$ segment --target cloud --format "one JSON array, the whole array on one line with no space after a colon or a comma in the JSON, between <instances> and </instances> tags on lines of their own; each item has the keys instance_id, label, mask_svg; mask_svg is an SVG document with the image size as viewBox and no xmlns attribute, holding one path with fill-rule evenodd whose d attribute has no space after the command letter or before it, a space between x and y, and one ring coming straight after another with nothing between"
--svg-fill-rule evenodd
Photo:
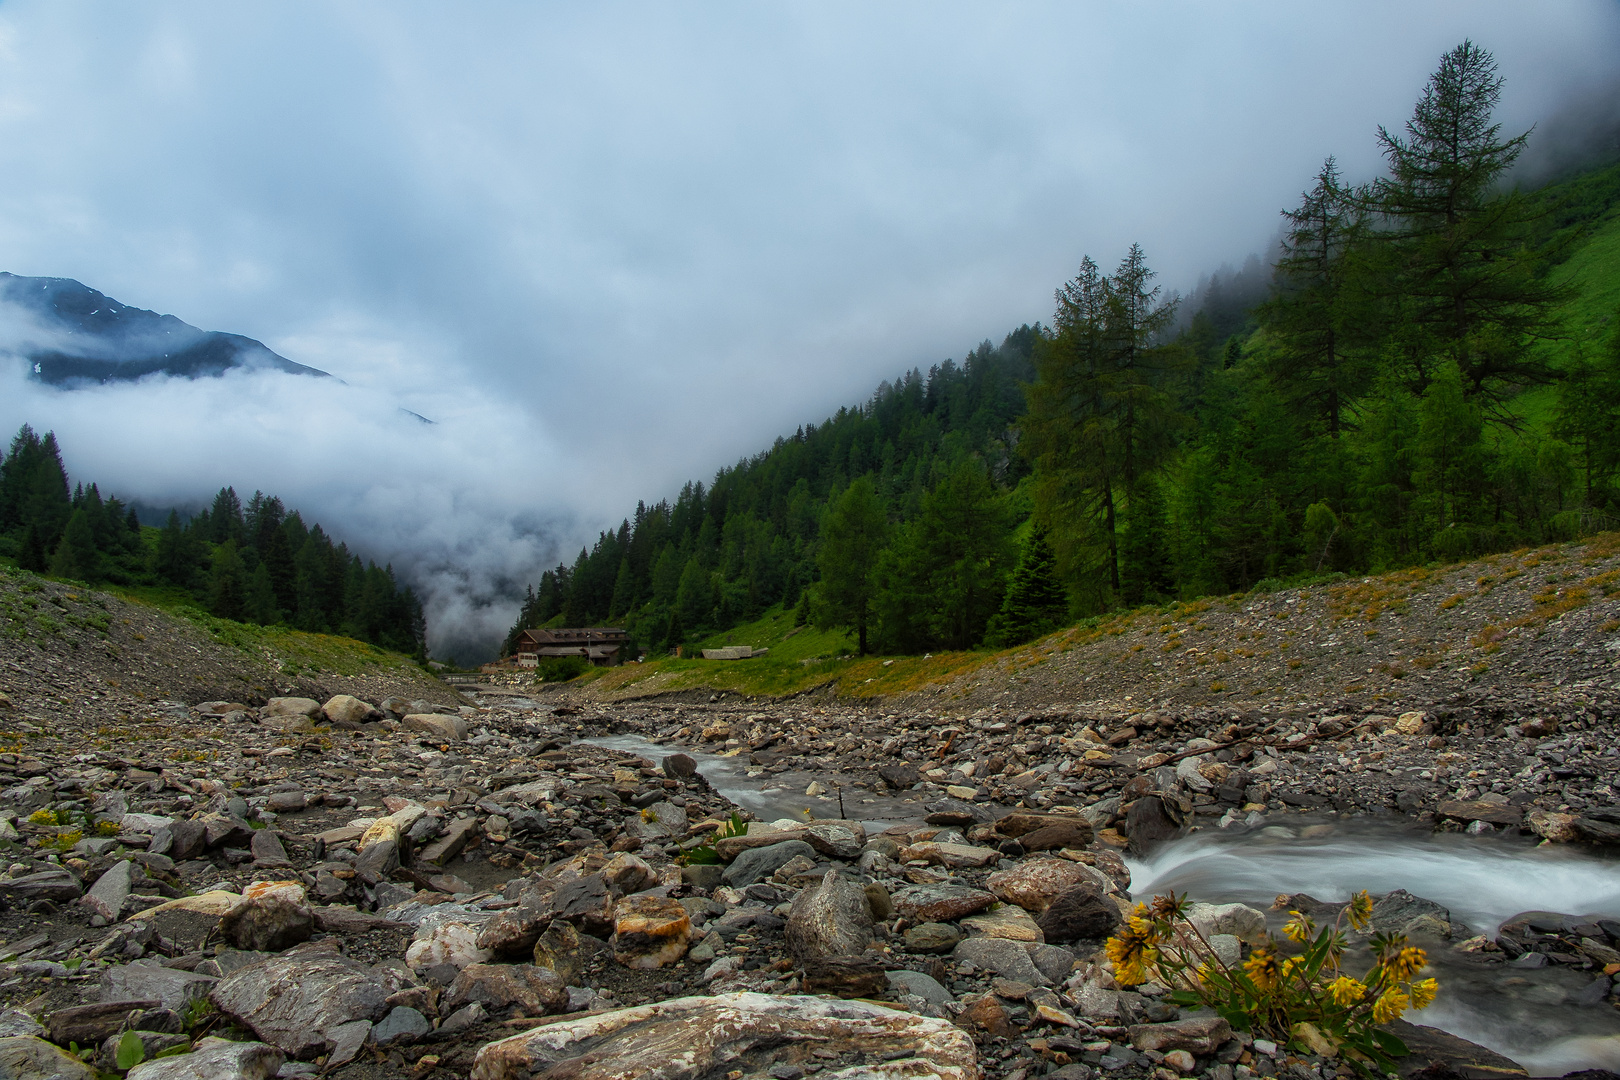
<instances>
[{"instance_id":1,"label":"cloud","mask_svg":"<svg viewBox=\"0 0 1620 1080\"><path fill-rule=\"evenodd\" d=\"M392 394L329 380L264 370L235 370L221 377L192 380L158 376L64 392L28 379L22 360L0 361L0 430L14 431L24 423L57 433L72 480L98 483L104 494L157 507L198 505L221 487L232 484L244 499L255 489L278 495L362 556L393 567L424 599L433 655L471 658L483 655L505 634L529 571L557 558L557 537L570 534L576 523L562 507L589 502L587 492L565 476L537 481L534 464L560 460L558 450L526 427L522 414L486 394L470 392L425 424L404 414Z\"/></svg>"},{"instance_id":2,"label":"cloud","mask_svg":"<svg viewBox=\"0 0 1620 1080\"><path fill-rule=\"evenodd\" d=\"M512 506L557 529L558 549L569 552L630 510L869 393L878 382L1049 315L1052 291L1088 252L1108 266L1138 240L1167 287L1189 291L1201 275L1262 248L1328 153L1357 181L1379 170L1374 128L1403 123L1440 55L1467 35L1496 53L1507 81L1503 123L1519 131L1615 76L1620 9L1602 0L1540 6L1502 0L1340 5L813 3L708 6L367 3L81 5L29 0L0 10L0 269L77 278L123 301L262 340L279 353L430 417L476 412L430 470L452 492L478 491L492 515ZM396 486L391 457L285 467L284 496L333 490L322 470L379 467L367 483ZM174 466L175 479L210 470L204 442L189 435L171 443L206 455ZM532 579L541 567L511 548L506 580ZM484 439L541 451L500 459L473 450ZM172 409L176 426L210 427L205 417ZM415 498L451 498L412 481Z\"/></svg>"}]
</instances>

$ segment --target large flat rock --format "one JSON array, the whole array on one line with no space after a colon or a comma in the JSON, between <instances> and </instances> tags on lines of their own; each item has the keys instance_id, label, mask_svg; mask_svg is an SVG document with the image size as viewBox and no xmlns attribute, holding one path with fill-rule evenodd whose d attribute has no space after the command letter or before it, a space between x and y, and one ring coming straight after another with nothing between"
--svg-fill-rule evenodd
<instances>
[{"instance_id":1,"label":"large flat rock","mask_svg":"<svg viewBox=\"0 0 1620 1080\"><path fill-rule=\"evenodd\" d=\"M690 1080L727 1075L739 1080L766 1080L777 1067L822 1064L815 1052L828 1050L841 1057L818 1073L818 1080L878 1080L980 1080L975 1048L969 1035L948 1021L919 1016L867 1002L737 992L713 997L686 997L556 1023L486 1045L478 1053L471 1080L524 1080L537 1075L564 1075L575 1080Z\"/></svg>"}]
</instances>

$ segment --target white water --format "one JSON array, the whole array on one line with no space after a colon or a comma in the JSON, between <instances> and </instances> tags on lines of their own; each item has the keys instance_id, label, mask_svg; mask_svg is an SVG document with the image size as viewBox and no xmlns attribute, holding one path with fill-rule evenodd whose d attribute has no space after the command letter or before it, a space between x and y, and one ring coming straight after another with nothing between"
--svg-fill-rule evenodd
<instances>
[{"instance_id":1,"label":"white water","mask_svg":"<svg viewBox=\"0 0 1620 1080\"><path fill-rule=\"evenodd\" d=\"M1527 910L1620 918L1620 864L1559 846L1538 847L1515 839L1418 832L1401 827L1343 822L1311 829L1292 826L1240 832L1203 831L1166 843L1143 860L1129 860L1134 897L1141 899L1172 891L1210 902L1244 902L1265 910L1281 894L1305 893L1322 901L1341 901L1363 888L1377 895L1398 888L1443 905L1473 933L1494 935L1501 923ZM1558 967L1530 970L1510 969L1430 944L1431 965L1442 989L1431 1008L1408 1015L1411 1021L1440 1028L1513 1058L1536 1076L1558 1076L1581 1068L1620 1070L1620 1014L1609 1004L1578 1008L1573 999L1596 975Z\"/></svg>"},{"instance_id":2,"label":"white water","mask_svg":"<svg viewBox=\"0 0 1620 1080\"><path fill-rule=\"evenodd\" d=\"M1342 901L1361 888L1378 895L1398 888L1441 904L1475 933L1492 934L1511 916L1529 911L1620 917L1620 864L1559 846L1538 847L1516 840L1353 826L1346 822L1324 836L1289 838L1258 830L1241 833L1199 832L1163 845L1146 859L1130 862L1134 895L1140 898L1171 891L1191 893L1196 900L1220 897L1266 907L1280 894L1306 893L1321 901Z\"/></svg>"}]
</instances>

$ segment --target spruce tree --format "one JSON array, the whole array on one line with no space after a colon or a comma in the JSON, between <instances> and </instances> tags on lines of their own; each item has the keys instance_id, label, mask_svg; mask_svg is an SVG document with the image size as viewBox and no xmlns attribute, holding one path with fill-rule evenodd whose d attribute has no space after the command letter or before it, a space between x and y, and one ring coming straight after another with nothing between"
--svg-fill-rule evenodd
<instances>
[{"instance_id":1,"label":"spruce tree","mask_svg":"<svg viewBox=\"0 0 1620 1080\"><path fill-rule=\"evenodd\" d=\"M1297 412L1333 439L1338 439L1350 404L1368 388L1373 372L1373 354L1357 329L1366 315L1352 269L1355 246L1365 231L1365 216L1352 193L1341 184L1334 159L1329 157L1297 209L1283 212L1288 224L1281 256L1275 266L1275 294L1256 312L1274 347L1265 353L1265 369Z\"/></svg>"},{"instance_id":2,"label":"spruce tree","mask_svg":"<svg viewBox=\"0 0 1620 1080\"><path fill-rule=\"evenodd\" d=\"M244 615L250 621L263 625L270 625L279 621L280 615L275 594L266 564L261 561L251 576L246 592L244 607Z\"/></svg>"},{"instance_id":3,"label":"spruce tree","mask_svg":"<svg viewBox=\"0 0 1620 1080\"><path fill-rule=\"evenodd\" d=\"M82 507L72 512L50 563L51 576L93 582L101 578L101 558L97 550L88 512Z\"/></svg>"},{"instance_id":4,"label":"spruce tree","mask_svg":"<svg viewBox=\"0 0 1620 1080\"><path fill-rule=\"evenodd\" d=\"M821 545L816 559L821 575L816 613L818 626L852 628L857 636L858 654L865 655L869 647L868 632L872 620L878 562L888 531L887 515L869 477L861 477L851 484L829 508L821 529Z\"/></svg>"},{"instance_id":5,"label":"spruce tree","mask_svg":"<svg viewBox=\"0 0 1620 1080\"><path fill-rule=\"evenodd\" d=\"M1058 576L1056 558L1043 529L1036 524L1024 546L1017 566L1012 575L1001 609L992 621L986 642L997 647L1008 647L1020 644L1054 631L1065 623L1068 611L1068 597Z\"/></svg>"},{"instance_id":6,"label":"spruce tree","mask_svg":"<svg viewBox=\"0 0 1620 1080\"><path fill-rule=\"evenodd\" d=\"M228 540L216 548L211 559L211 567L208 585L208 603L210 612L217 617L241 621L244 615L246 598L246 584L243 564L235 540Z\"/></svg>"}]
</instances>

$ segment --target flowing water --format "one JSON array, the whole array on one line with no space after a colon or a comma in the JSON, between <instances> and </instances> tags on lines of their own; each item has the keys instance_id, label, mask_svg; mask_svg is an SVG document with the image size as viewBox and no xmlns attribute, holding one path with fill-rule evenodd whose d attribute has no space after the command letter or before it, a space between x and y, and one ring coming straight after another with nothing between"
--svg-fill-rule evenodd
<instances>
[{"instance_id":1,"label":"flowing water","mask_svg":"<svg viewBox=\"0 0 1620 1080\"><path fill-rule=\"evenodd\" d=\"M1363 819L1311 821L1293 817L1252 829L1202 830L1164 844L1146 858L1128 860L1137 899L1171 891L1214 903L1241 902L1266 910L1282 894L1306 893L1321 901L1342 901L1361 888L1378 895L1399 888L1442 905L1473 934L1491 935L1513 915L1533 911L1620 919L1620 863L1562 847L1540 847L1518 838L1437 834L1404 825ZM1609 1004L1580 1007L1574 1001L1595 975L1556 966L1535 970L1513 969L1430 942L1431 966L1442 987L1435 1004L1408 1019L1440 1028L1500 1052L1526 1066L1534 1076L1556 1076L1587 1067L1620 1071L1620 1013ZM832 776L801 772L765 774L742 756L691 755L714 790L762 819L840 816ZM922 819L929 796L883 795L854 788L845 790L844 815L876 827ZM621 734L581 741L659 761L677 749ZM830 789L826 797L803 795L809 781L818 778Z\"/></svg>"},{"instance_id":2,"label":"flowing water","mask_svg":"<svg viewBox=\"0 0 1620 1080\"><path fill-rule=\"evenodd\" d=\"M1532 911L1620 918L1620 864L1563 847L1541 847L1513 838L1434 834L1400 826L1348 821L1302 825L1295 818L1289 826L1272 825L1247 831L1203 831L1166 843L1142 860L1129 860L1135 899L1172 891L1210 902L1242 902L1266 910L1280 894L1306 893L1322 901L1342 901L1361 888L1378 895L1398 888L1443 905L1474 934L1491 934L1515 914ZM1513 969L1427 942L1441 990L1435 1004L1408 1019L1444 1029L1513 1058L1541 1077L1587 1068L1620 1069L1620 1014L1609 1003L1580 1007L1574 1000L1596 975L1555 966L1534 970Z\"/></svg>"}]
</instances>

